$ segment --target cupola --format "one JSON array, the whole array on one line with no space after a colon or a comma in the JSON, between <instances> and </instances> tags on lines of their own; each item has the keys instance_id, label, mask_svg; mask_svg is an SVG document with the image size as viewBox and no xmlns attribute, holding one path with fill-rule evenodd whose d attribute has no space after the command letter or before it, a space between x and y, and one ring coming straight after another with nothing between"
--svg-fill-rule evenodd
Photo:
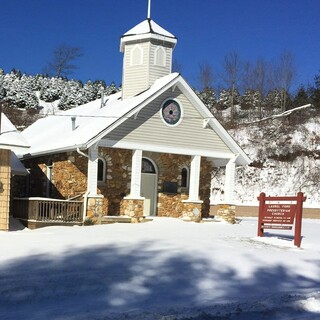
<instances>
[{"instance_id":1,"label":"cupola","mask_svg":"<svg viewBox=\"0 0 320 320\"><path fill-rule=\"evenodd\" d=\"M172 34L164 29L148 17L148 18L137 25L124 34L121 38L120 47L120 51L124 53L123 62L122 87L122 99L128 98L148 89L156 80L171 73L172 69L172 52L177 42L176 37Z\"/></svg>"}]
</instances>

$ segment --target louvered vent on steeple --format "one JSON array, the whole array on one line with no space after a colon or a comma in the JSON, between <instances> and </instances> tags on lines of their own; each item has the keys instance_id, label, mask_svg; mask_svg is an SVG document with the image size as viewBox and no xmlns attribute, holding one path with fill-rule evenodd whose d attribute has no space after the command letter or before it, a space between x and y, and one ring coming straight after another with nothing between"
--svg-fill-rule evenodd
<instances>
[{"instance_id":1,"label":"louvered vent on steeple","mask_svg":"<svg viewBox=\"0 0 320 320\"><path fill-rule=\"evenodd\" d=\"M172 52L177 42L177 38L150 19L150 13L148 8L148 18L127 32L121 37L120 46L120 51L124 53L123 64L122 87L122 100L137 94L147 89L158 79L171 73L172 67Z\"/></svg>"}]
</instances>

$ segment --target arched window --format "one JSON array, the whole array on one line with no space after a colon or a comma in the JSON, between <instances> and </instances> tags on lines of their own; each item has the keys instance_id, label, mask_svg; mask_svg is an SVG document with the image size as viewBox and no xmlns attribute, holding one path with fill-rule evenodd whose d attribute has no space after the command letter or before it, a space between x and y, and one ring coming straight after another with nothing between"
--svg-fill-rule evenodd
<instances>
[{"instance_id":1,"label":"arched window","mask_svg":"<svg viewBox=\"0 0 320 320\"><path fill-rule=\"evenodd\" d=\"M156 65L165 67L166 65L166 52L164 48L160 46L155 49L154 64Z\"/></svg>"},{"instance_id":2,"label":"arched window","mask_svg":"<svg viewBox=\"0 0 320 320\"><path fill-rule=\"evenodd\" d=\"M189 169L187 167L183 167L181 170L181 188L185 188L185 189L189 187Z\"/></svg>"},{"instance_id":3,"label":"arched window","mask_svg":"<svg viewBox=\"0 0 320 320\"><path fill-rule=\"evenodd\" d=\"M143 158L142 161L142 165L141 172L144 173L148 173L155 174L156 172L155 166L153 164L149 159Z\"/></svg>"},{"instance_id":4,"label":"arched window","mask_svg":"<svg viewBox=\"0 0 320 320\"><path fill-rule=\"evenodd\" d=\"M106 161L104 159L100 158L98 158L98 164L97 177L97 181L101 183L105 182L106 172Z\"/></svg>"},{"instance_id":5,"label":"arched window","mask_svg":"<svg viewBox=\"0 0 320 320\"><path fill-rule=\"evenodd\" d=\"M136 45L132 50L130 56L130 65L139 65L143 64L143 50L140 45Z\"/></svg>"}]
</instances>

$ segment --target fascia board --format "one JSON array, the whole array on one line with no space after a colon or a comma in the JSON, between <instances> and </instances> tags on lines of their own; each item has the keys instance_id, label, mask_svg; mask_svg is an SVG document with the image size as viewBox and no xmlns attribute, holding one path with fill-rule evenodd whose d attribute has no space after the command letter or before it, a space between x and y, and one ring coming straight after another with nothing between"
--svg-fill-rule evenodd
<instances>
[{"instance_id":1,"label":"fascia board","mask_svg":"<svg viewBox=\"0 0 320 320\"><path fill-rule=\"evenodd\" d=\"M120 52L124 52L124 47L126 43L133 42L142 42L145 40L157 40L170 43L173 44L173 49L177 43L177 39L175 38L171 38L167 36L154 33L147 33L145 34L141 34L126 36L121 38L120 43Z\"/></svg>"},{"instance_id":2,"label":"fascia board","mask_svg":"<svg viewBox=\"0 0 320 320\"><path fill-rule=\"evenodd\" d=\"M18 154L17 155L19 159L25 159L32 158L45 155L56 154L60 153L67 152L75 151L77 148L82 149L87 149L86 145L80 144L82 145L78 145L68 146L63 148L59 148L43 151L38 151L30 153Z\"/></svg>"}]
</instances>

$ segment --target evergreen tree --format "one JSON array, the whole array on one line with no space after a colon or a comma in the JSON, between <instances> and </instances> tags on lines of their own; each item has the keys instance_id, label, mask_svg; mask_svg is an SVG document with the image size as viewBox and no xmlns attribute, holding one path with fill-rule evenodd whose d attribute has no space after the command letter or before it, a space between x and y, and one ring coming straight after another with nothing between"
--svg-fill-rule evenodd
<instances>
[{"instance_id":1,"label":"evergreen tree","mask_svg":"<svg viewBox=\"0 0 320 320\"><path fill-rule=\"evenodd\" d=\"M19 108L25 108L29 109L38 107L38 99L35 93L32 89L32 86L29 77L25 75L20 76L17 73L15 79L11 84L11 85L6 88L7 92L5 100L9 102L10 104L15 106Z\"/></svg>"},{"instance_id":2,"label":"evergreen tree","mask_svg":"<svg viewBox=\"0 0 320 320\"><path fill-rule=\"evenodd\" d=\"M302 106L310 103L311 101L308 91L303 87L305 86L300 86L296 94L293 99L292 104L294 108Z\"/></svg>"},{"instance_id":3,"label":"evergreen tree","mask_svg":"<svg viewBox=\"0 0 320 320\"><path fill-rule=\"evenodd\" d=\"M61 110L67 110L76 107L85 103L88 102L83 94L83 90L82 89L83 87L81 82L73 80L71 80L66 82L66 85L63 91L59 102L58 107Z\"/></svg>"},{"instance_id":4,"label":"evergreen tree","mask_svg":"<svg viewBox=\"0 0 320 320\"><path fill-rule=\"evenodd\" d=\"M208 87L203 90L204 91L198 92L196 92L199 97L206 106L210 111L213 114L215 114L217 101L213 88Z\"/></svg>"},{"instance_id":5,"label":"evergreen tree","mask_svg":"<svg viewBox=\"0 0 320 320\"><path fill-rule=\"evenodd\" d=\"M311 101L314 106L318 108L320 108L320 74L319 74L317 75L316 75L314 80L315 84L315 85L311 90Z\"/></svg>"}]
</instances>

